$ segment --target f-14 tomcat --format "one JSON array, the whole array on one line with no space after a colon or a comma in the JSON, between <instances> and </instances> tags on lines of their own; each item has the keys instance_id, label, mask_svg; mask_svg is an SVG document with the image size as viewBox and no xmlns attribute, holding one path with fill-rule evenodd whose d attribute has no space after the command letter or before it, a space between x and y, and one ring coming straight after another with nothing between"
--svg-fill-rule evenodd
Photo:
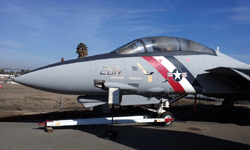
<instances>
[{"instance_id":1,"label":"f-14 tomcat","mask_svg":"<svg viewBox=\"0 0 250 150\"><path fill-rule=\"evenodd\" d=\"M102 105L112 104L127 105L161 104L159 108L156 112L162 117L172 117L172 114L163 110L167 105L184 97L188 94L202 94L206 96L225 99L222 105L233 105L234 100L249 100L250 90L248 86L250 82L250 65L238 61L208 47L193 41L176 37L148 37L135 40L109 53L61 62L49 65L32 71L13 80L27 86L42 90L56 93L80 95L77 100L87 108ZM170 99L168 95L175 93L179 96Z\"/></svg>"}]
</instances>

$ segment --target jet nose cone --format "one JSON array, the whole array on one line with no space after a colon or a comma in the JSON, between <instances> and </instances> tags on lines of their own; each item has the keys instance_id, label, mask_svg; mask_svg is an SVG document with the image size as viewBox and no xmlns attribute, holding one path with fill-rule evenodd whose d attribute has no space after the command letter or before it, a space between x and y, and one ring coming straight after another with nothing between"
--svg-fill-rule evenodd
<instances>
[{"instance_id":1,"label":"jet nose cone","mask_svg":"<svg viewBox=\"0 0 250 150\"><path fill-rule=\"evenodd\" d=\"M24 74L26 75L22 75L13 79L12 80L12 81L25 85L29 85L29 81L31 80L28 79L28 75Z\"/></svg>"},{"instance_id":2,"label":"jet nose cone","mask_svg":"<svg viewBox=\"0 0 250 150\"><path fill-rule=\"evenodd\" d=\"M50 71L47 69L42 69L33 71L30 72L15 78L14 81L23 85L38 89L41 89L49 87L54 78L51 79L50 76L57 75L56 72Z\"/></svg>"},{"instance_id":3,"label":"jet nose cone","mask_svg":"<svg viewBox=\"0 0 250 150\"><path fill-rule=\"evenodd\" d=\"M75 63L71 64L71 63L63 65L59 64L60 65L49 66L34 70L28 73L15 78L14 81L23 85L37 89L46 91L50 92L66 94L82 94L83 92L90 91L92 90L94 86L92 72L93 72L94 64L92 63L82 62L84 63Z\"/></svg>"},{"instance_id":4,"label":"jet nose cone","mask_svg":"<svg viewBox=\"0 0 250 150\"><path fill-rule=\"evenodd\" d=\"M20 76L13 79L13 81L26 86L38 89L40 89L44 88L44 87L48 82L52 82L45 79L48 78L48 73L44 73L44 70L36 70L38 71L33 71Z\"/></svg>"}]
</instances>

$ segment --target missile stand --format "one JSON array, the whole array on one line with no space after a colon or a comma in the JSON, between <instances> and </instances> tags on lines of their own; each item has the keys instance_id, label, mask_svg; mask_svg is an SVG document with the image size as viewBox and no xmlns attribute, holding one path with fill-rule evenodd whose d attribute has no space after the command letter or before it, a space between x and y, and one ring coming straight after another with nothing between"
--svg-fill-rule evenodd
<instances>
[{"instance_id":1,"label":"missile stand","mask_svg":"<svg viewBox=\"0 0 250 150\"><path fill-rule=\"evenodd\" d=\"M113 124L138 123L155 123L156 125L160 125L167 126L173 123L173 116L170 112L166 111L162 108L167 107L168 107L169 104L167 100L162 99L159 104L157 110L144 107L141 108L157 113L158 115L157 117L153 118L151 116L147 115L127 116L123 116L115 117L113 116L114 108L114 103L116 103L113 98L110 101L109 99L109 104L112 104L112 117L95 118L79 119L58 120L51 121L47 121L43 123L40 123L40 125L44 125L44 127L45 131L49 133L53 132L53 127L69 126L82 125L92 125L107 124L111 124L111 130L107 130L104 135L109 138L116 137L118 134L118 132L113 130ZM108 96L114 98L114 96Z\"/></svg>"}]
</instances>

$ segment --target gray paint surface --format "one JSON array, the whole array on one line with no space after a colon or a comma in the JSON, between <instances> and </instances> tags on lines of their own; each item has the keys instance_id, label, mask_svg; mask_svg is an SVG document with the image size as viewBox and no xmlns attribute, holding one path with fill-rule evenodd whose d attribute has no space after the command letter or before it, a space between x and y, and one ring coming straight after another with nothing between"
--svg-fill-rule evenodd
<instances>
[{"instance_id":1,"label":"gray paint surface","mask_svg":"<svg viewBox=\"0 0 250 150\"><path fill-rule=\"evenodd\" d=\"M183 94L183 92L189 94L202 94L215 97L229 99L244 99L249 100L250 95L250 91L244 87L250 83L249 65L245 64L200 44L189 40L172 37L150 37L136 40L108 54L93 56L82 59L66 61L66 62L49 65L16 78L15 81L28 86L43 90L65 94L86 95L108 95L108 88L113 86L121 89L121 95L134 95L152 97L156 95L160 96L175 93ZM221 75L224 67L234 71L236 75L227 74ZM104 82L98 86L94 84L94 81ZM132 105L136 103L136 96L134 98ZM242 83L236 85L237 81ZM186 71L181 72L181 68ZM146 100L144 104L148 104Z\"/></svg>"}]
</instances>

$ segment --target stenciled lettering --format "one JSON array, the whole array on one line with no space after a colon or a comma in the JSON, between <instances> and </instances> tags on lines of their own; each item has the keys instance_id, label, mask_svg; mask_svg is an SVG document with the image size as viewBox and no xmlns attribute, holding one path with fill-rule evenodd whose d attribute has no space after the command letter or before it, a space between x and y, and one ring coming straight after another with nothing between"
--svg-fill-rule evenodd
<instances>
[{"instance_id":1,"label":"stenciled lettering","mask_svg":"<svg viewBox=\"0 0 250 150\"><path fill-rule=\"evenodd\" d=\"M103 75L116 75L119 71L119 67L115 66L103 66L103 68L100 74Z\"/></svg>"}]
</instances>

